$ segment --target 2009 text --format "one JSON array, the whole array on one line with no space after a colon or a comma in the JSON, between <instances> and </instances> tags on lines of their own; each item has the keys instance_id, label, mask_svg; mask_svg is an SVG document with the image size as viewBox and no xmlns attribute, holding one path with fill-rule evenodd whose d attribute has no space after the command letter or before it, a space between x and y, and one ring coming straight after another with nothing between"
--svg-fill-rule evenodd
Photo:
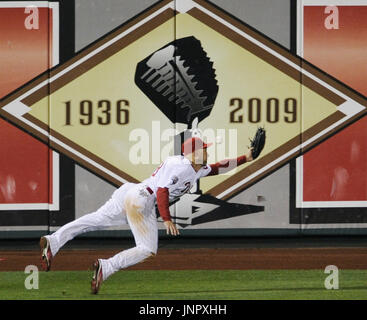
<instances>
[{"instance_id":1,"label":"2009 text","mask_svg":"<svg viewBox=\"0 0 367 320\"><path fill-rule=\"evenodd\" d=\"M230 123L242 123L246 122L253 123L259 123L263 122L272 123L276 123L284 121L286 123L293 123L297 122L297 100L294 98L287 98L282 101L280 99L273 97L266 99L266 101L256 97L252 97L247 100L247 104L242 98L234 98L230 99L229 105L231 109L229 120Z\"/></svg>"}]
</instances>

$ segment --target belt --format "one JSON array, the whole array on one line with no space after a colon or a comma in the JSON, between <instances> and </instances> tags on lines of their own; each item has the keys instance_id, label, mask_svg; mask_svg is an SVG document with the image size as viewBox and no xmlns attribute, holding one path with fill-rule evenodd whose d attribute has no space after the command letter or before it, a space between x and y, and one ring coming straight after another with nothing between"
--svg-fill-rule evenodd
<instances>
[{"instance_id":1,"label":"belt","mask_svg":"<svg viewBox=\"0 0 367 320\"><path fill-rule=\"evenodd\" d=\"M151 194L153 194L153 193L152 189L148 186L147 188L146 186L146 190Z\"/></svg>"}]
</instances>

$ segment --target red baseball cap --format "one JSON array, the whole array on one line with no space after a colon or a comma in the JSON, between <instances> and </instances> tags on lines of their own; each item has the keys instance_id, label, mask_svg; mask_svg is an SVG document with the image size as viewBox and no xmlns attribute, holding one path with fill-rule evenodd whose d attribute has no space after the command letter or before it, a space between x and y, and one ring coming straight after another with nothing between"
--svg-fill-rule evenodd
<instances>
[{"instance_id":1,"label":"red baseball cap","mask_svg":"<svg viewBox=\"0 0 367 320\"><path fill-rule=\"evenodd\" d=\"M201 139L198 137L191 137L193 138L189 138L182 144L182 148L181 149L183 154L186 155L195 152L196 150L205 149L212 145L212 143L206 143Z\"/></svg>"}]
</instances>

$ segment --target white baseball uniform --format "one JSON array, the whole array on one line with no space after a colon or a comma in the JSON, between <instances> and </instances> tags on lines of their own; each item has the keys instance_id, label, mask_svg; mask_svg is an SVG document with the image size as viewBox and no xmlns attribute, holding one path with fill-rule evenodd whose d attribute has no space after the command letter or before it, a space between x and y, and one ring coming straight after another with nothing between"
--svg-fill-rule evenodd
<instances>
[{"instance_id":1,"label":"white baseball uniform","mask_svg":"<svg viewBox=\"0 0 367 320\"><path fill-rule=\"evenodd\" d=\"M110 275L119 270L141 262L153 254L156 254L158 246L158 233L157 220L155 211L156 197L158 188L167 188L169 192L169 201L174 200L186 193L195 185L198 179L209 174L212 169L210 165L203 166L196 172L193 168L190 161L183 156L173 156L167 158L155 171L152 176L140 183L126 183L116 190L105 204L95 212L83 216L63 226L51 235L45 236L49 239L52 255L55 256L61 247L68 241L80 234L105 228L118 225L129 224L135 239L136 247L125 250L108 259L101 259L103 277L105 281Z\"/></svg>"}]
</instances>

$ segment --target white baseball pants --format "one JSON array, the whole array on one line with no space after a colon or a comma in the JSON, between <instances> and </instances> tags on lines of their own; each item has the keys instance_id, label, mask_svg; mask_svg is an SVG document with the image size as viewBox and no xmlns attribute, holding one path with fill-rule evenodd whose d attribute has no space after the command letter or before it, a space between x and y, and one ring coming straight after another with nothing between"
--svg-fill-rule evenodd
<instances>
[{"instance_id":1,"label":"white baseball pants","mask_svg":"<svg viewBox=\"0 0 367 320\"><path fill-rule=\"evenodd\" d=\"M155 199L154 194L150 194L143 184L126 183L114 192L109 200L100 208L94 212L83 216L63 226L51 235L45 236L49 239L52 255L55 256L60 249L66 242L83 233L104 229L108 227L120 225L129 224L135 239L136 247L122 251L109 259L100 259L102 265L103 279L105 280L115 272L119 270L141 262L152 255L157 253L158 243L158 231L157 220L154 207L155 203Z\"/></svg>"}]
</instances>

